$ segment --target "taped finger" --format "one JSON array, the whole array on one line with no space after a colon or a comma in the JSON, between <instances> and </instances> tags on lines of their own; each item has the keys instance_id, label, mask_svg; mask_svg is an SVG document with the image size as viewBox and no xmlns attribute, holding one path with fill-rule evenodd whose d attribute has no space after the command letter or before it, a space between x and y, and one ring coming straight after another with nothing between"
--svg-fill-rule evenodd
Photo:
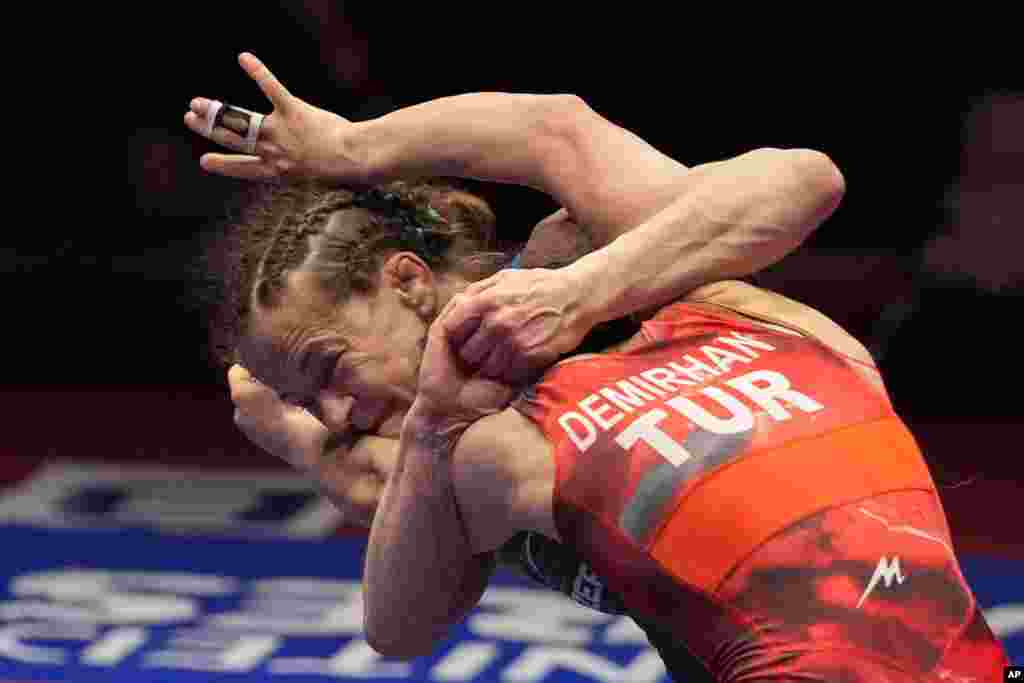
<instances>
[{"instance_id":1,"label":"taped finger","mask_svg":"<svg viewBox=\"0 0 1024 683\"><path fill-rule=\"evenodd\" d=\"M206 137L211 137L221 110L223 109L224 105L222 102L215 100L211 100L203 118L206 124L204 131Z\"/></svg>"},{"instance_id":2,"label":"taped finger","mask_svg":"<svg viewBox=\"0 0 1024 683\"><path fill-rule=\"evenodd\" d=\"M254 153L264 119L264 115L231 105L223 105L214 118L215 127L221 127L234 133L240 138L241 144L240 148L248 154Z\"/></svg>"}]
</instances>

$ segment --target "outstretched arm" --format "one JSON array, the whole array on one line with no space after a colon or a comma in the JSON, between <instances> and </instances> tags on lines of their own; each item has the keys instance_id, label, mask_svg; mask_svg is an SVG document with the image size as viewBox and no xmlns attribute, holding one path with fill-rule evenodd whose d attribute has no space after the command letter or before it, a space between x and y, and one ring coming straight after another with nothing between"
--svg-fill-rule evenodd
<instances>
[{"instance_id":1,"label":"outstretched arm","mask_svg":"<svg viewBox=\"0 0 1024 683\"><path fill-rule=\"evenodd\" d=\"M645 219L679 195L688 169L634 134L600 116L576 96L497 93L472 93L436 99L357 123L311 105L292 95L256 57L247 53L239 56L240 65L262 90L275 109L263 122L253 154L207 154L200 160L204 170L251 180L313 179L341 184L376 184L409 177L454 176L529 186L547 193L570 212L576 223L587 230L594 246L602 246ZM245 148L242 135L219 125L207 133L208 99L196 97L184 119L187 127L238 153Z\"/></svg>"},{"instance_id":2,"label":"outstretched arm","mask_svg":"<svg viewBox=\"0 0 1024 683\"><path fill-rule=\"evenodd\" d=\"M601 247L669 204L684 189L688 167L664 154L633 133L604 118L577 96L516 94L490 92L465 94L428 101L355 125L352 145L365 165L369 181L376 182L409 176L446 175L530 186L549 195L568 211L575 224L586 231L594 246Z\"/></svg>"}]
</instances>

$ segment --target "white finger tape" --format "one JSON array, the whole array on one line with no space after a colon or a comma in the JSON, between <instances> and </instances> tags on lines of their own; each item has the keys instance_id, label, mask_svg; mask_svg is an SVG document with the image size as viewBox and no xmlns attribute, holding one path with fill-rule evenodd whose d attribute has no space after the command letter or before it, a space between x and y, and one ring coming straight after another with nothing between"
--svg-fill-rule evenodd
<instances>
[{"instance_id":1,"label":"white finger tape","mask_svg":"<svg viewBox=\"0 0 1024 683\"><path fill-rule=\"evenodd\" d=\"M205 130L205 137L211 137L219 111L224 105L222 102L214 100L211 101L206 113L205 121L206 125Z\"/></svg>"},{"instance_id":2,"label":"white finger tape","mask_svg":"<svg viewBox=\"0 0 1024 683\"><path fill-rule=\"evenodd\" d=\"M250 112L250 118L245 143L245 151L249 154L254 154L259 135L260 129L264 119L264 115L258 113Z\"/></svg>"}]
</instances>

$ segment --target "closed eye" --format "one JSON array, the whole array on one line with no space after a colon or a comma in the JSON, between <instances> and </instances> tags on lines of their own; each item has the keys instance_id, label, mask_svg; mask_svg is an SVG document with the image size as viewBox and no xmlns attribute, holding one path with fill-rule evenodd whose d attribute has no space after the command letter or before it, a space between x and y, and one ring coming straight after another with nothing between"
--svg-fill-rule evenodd
<instances>
[{"instance_id":1,"label":"closed eye","mask_svg":"<svg viewBox=\"0 0 1024 683\"><path fill-rule=\"evenodd\" d=\"M281 397L284 402L292 406L303 408L309 410L315 404L315 400L310 398L292 395L287 395Z\"/></svg>"}]
</instances>

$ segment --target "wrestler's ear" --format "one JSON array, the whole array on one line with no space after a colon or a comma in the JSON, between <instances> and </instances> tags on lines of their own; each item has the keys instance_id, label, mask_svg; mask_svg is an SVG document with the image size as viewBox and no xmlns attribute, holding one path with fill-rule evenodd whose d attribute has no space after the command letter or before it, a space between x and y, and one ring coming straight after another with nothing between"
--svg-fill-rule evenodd
<instances>
[{"instance_id":1,"label":"wrestler's ear","mask_svg":"<svg viewBox=\"0 0 1024 683\"><path fill-rule=\"evenodd\" d=\"M392 290L403 305L407 306L425 320L431 320L436 312L437 300L436 281L433 271L419 256L412 252L405 251L396 253L387 258L382 266L381 285Z\"/></svg>"}]
</instances>

